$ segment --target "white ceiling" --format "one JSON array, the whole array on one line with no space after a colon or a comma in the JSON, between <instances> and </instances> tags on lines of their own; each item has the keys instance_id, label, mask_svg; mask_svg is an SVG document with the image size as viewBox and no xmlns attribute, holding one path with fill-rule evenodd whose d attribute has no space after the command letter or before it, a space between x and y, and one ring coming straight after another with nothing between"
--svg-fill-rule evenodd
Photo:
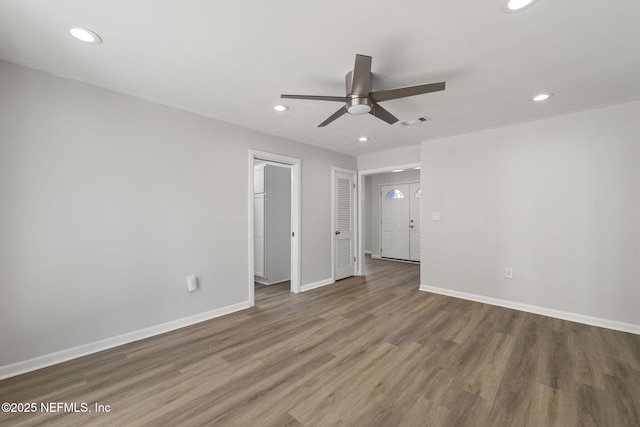
<instances>
[{"instance_id":1,"label":"white ceiling","mask_svg":"<svg viewBox=\"0 0 640 427\"><path fill-rule=\"evenodd\" d=\"M337 1L261 0L212 1L200 0L0 0L0 59L32 67L262 131L354 155L413 145L425 140L511 124L606 105L640 99L640 0L539 0L531 7L518 13L503 13L503 0L366 0ZM291 109L283 114L272 111L281 94L344 95L344 75L353 68L356 53L373 56L374 91L447 80L446 91L381 103L402 121L427 116L432 120L413 126L389 125L371 116L343 116L323 129L316 126L339 108L341 103L284 99ZM88 45L69 37L67 30L72 23L88 27L103 37L102 45ZM530 97L541 91L554 91L555 97L545 103L532 103ZM356 141L362 134L372 138L367 144Z\"/></svg>"}]
</instances>

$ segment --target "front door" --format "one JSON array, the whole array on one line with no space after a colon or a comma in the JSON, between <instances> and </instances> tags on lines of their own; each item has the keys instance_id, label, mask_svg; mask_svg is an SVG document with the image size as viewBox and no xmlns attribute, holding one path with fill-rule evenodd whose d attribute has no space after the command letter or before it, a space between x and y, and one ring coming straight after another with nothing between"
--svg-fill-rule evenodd
<instances>
[{"instance_id":1,"label":"front door","mask_svg":"<svg viewBox=\"0 0 640 427\"><path fill-rule=\"evenodd\" d=\"M385 185L381 186L381 257L400 259L409 259L409 242L410 236L409 207L409 184L396 184L394 185Z\"/></svg>"},{"instance_id":2,"label":"front door","mask_svg":"<svg viewBox=\"0 0 640 427\"><path fill-rule=\"evenodd\" d=\"M381 257L389 258L416 261L420 261L420 183L385 185L381 186Z\"/></svg>"},{"instance_id":3,"label":"front door","mask_svg":"<svg viewBox=\"0 0 640 427\"><path fill-rule=\"evenodd\" d=\"M419 183L413 183L409 184L410 206L410 260L415 261L420 261L420 201L421 191Z\"/></svg>"}]
</instances>

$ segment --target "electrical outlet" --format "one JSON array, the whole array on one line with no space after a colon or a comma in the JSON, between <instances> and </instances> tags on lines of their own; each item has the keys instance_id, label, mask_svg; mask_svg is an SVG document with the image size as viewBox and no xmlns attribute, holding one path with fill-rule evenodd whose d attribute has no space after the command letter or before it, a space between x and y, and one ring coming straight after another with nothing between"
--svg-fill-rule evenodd
<instances>
[{"instance_id":1,"label":"electrical outlet","mask_svg":"<svg viewBox=\"0 0 640 427\"><path fill-rule=\"evenodd\" d=\"M513 272L512 268L508 267L506 268L505 269L505 278L513 278Z\"/></svg>"}]
</instances>

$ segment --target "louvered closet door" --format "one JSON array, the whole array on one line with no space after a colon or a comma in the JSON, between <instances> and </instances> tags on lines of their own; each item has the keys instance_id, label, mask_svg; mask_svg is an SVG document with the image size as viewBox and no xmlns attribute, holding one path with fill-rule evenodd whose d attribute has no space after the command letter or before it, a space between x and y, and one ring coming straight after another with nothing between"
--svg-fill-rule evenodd
<instances>
[{"instance_id":1,"label":"louvered closet door","mask_svg":"<svg viewBox=\"0 0 640 427\"><path fill-rule=\"evenodd\" d=\"M353 209L353 198L354 176L336 171L336 184L335 195L336 193L335 232L335 281L346 277L353 276L354 272L354 252L353 248L354 238Z\"/></svg>"}]
</instances>

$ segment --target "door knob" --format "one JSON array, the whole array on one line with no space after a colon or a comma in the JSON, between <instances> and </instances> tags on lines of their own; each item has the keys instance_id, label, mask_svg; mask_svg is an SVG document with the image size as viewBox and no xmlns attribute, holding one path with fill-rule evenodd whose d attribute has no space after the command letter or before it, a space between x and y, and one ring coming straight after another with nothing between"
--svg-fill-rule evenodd
<instances>
[{"instance_id":1,"label":"door knob","mask_svg":"<svg viewBox=\"0 0 640 427\"><path fill-rule=\"evenodd\" d=\"M337 235L341 234L341 232L339 231L335 231L336 236Z\"/></svg>"}]
</instances>

